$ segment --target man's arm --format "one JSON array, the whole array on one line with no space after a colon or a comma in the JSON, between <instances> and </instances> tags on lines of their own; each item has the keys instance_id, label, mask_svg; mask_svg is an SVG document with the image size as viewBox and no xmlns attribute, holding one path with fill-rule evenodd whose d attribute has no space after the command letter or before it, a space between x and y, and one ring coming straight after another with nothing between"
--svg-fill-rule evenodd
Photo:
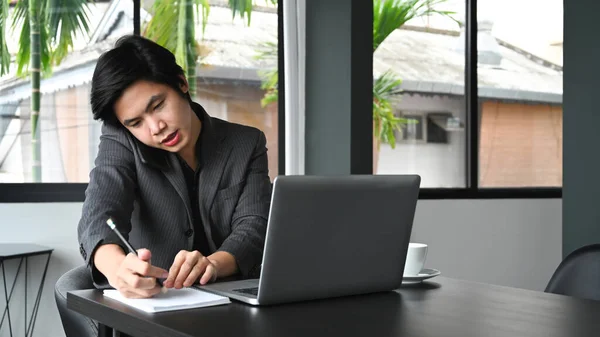
<instances>
[{"instance_id":1,"label":"man's arm","mask_svg":"<svg viewBox=\"0 0 600 337\"><path fill-rule=\"evenodd\" d=\"M134 196L136 181L133 153L126 145L128 141L124 133L114 126L103 125L99 149L94 168L90 174L90 181L86 190L86 196L82 211L82 215L78 227L78 237L80 244L80 252L91 272L94 283L98 288L104 288L109 286L106 276L113 275L124 258L126 249L106 224L106 220L110 217L114 219L122 234L127 237L131 229L130 218L133 210Z\"/></svg>"},{"instance_id":2,"label":"man's arm","mask_svg":"<svg viewBox=\"0 0 600 337\"><path fill-rule=\"evenodd\" d=\"M232 217L232 232L225 240L217 252L207 258L214 261L217 268L218 277L224 277L232 275L239 271L244 278L257 277L260 270L264 246L271 193L271 184L268 172L268 164L266 142L266 138L263 132L259 132L255 148L246 172L246 181Z\"/></svg>"}]
</instances>

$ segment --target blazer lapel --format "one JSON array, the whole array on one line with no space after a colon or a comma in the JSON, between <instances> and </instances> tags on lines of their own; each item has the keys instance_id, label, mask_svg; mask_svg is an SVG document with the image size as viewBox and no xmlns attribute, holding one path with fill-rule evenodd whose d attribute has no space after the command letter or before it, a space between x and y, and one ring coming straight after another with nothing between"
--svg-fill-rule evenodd
<instances>
[{"instance_id":1,"label":"blazer lapel","mask_svg":"<svg viewBox=\"0 0 600 337\"><path fill-rule=\"evenodd\" d=\"M166 151L149 147L136 140L137 145L136 149L141 160L145 164L156 168L162 172L172 185L184 203L187 213L189 224L193 225L191 208L188 191L185 179L182 173L181 165L176 154L170 153Z\"/></svg>"},{"instance_id":2,"label":"blazer lapel","mask_svg":"<svg viewBox=\"0 0 600 337\"><path fill-rule=\"evenodd\" d=\"M198 190L200 203L200 212L204 228L210 248L213 251L217 249L212 237L210 214L210 209L221 180L231 149L227 147L224 141L225 135L217 131L209 115L198 105L201 110L200 113L204 113L202 136L202 143L200 157L202 168L199 175L199 186Z\"/></svg>"}]
</instances>

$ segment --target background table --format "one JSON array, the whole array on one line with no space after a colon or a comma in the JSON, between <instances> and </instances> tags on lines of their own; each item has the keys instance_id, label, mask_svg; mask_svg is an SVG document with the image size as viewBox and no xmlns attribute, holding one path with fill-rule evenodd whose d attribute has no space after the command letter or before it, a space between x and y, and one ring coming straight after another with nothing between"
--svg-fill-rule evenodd
<instances>
[{"instance_id":1,"label":"background table","mask_svg":"<svg viewBox=\"0 0 600 337\"><path fill-rule=\"evenodd\" d=\"M25 331L25 336L32 336L34 328L44 283L50 259L53 249L35 244L21 243L0 243L0 265L2 269L4 292L6 303L0 322L0 329L6 317L8 317L8 321L10 336L13 336L11 317L9 306L19 275L20 269L25 261L24 283ZM27 291L28 269L28 258L32 256L43 255L48 254L35 301L29 321L27 319ZM15 277L9 293L6 277L5 264L4 262L13 259L20 259L15 275Z\"/></svg>"}]
</instances>

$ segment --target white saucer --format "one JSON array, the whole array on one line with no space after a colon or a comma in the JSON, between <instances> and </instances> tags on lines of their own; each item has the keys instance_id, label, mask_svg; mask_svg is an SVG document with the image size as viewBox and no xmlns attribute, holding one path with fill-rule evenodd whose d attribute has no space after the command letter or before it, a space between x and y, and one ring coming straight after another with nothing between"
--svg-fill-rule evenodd
<instances>
[{"instance_id":1,"label":"white saucer","mask_svg":"<svg viewBox=\"0 0 600 337\"><path fill-rule=\"evenodd\" d=\"M424 268L426 269L421 270L418 275L405 275L404 274L402 283L405 284L412 284L419 283L427 279L432 278L441 274L440 270Z\"/></svg>"}]
</instances>

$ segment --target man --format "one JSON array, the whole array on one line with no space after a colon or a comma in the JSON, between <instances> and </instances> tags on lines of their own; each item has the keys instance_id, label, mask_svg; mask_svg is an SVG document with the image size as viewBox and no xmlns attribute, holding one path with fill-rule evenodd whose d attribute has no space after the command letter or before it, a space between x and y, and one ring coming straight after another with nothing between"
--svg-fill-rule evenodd
<instances>
[{"instance_id":1,"label":"man","mask_svg":"<svg viewBox=\"0 0 600 337\"><path fill-rule=\"evenodd\" d=\"M88 284L77 284L75 289L87 286L101 288L112 286L125 296L135 298L151 297L162 290L156 279L163 279L165 288L181 288L197 283L204 284L219 278L237 275L243 278L258 277L262 258L271 191L268 171L265 135L259 130L210 117L201 106L191 101L183 71L169 51L153 42L138 36L127 36L117 41L115 48L99 57L92 80L91 103L94 119L103 121L99 151L90 178L78 231L80 250L89 271ZM95 331L81 332L91 325L80 324L81 316L62 308L61 315L67 336L76 335L81 336ZM119 230L138 251L136 255L127 251L126 247L105 223L110 217ZM66 282L73 289L74 283L59 280L57 288L64 292Z\"/></svg>"}]
</instances>

